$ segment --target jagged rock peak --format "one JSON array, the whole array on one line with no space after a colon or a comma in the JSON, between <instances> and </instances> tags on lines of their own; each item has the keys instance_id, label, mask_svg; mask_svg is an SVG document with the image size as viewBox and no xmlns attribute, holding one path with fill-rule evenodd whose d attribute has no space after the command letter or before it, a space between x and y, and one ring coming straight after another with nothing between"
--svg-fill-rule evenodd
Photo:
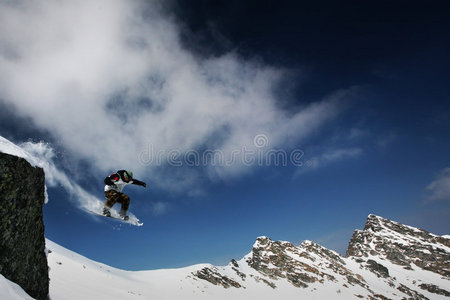
<instances>
[{"instance_id":1,"label":"jagged rock peak","mask_svg":"<svg viewBox=\"0 0 450 300\"><path fill-rule=\"evenodd\" d=\"M277 245L285 247L295 247L292 243L285 241L274 241L268 237L266 236L261 236L257 238L253 246L253 248L269 248L273 246L274 244Z\"/></svg>"},{"instance_id":2,"label":"jagged rock peak","mask_svg":"<svg viewBox=\"0 0 450 300\"><path fill-rule=\"evenodd\" d=\"M323 246L312 241L306 240L299 246L307 253L310 254L315 254L318 256L322 258L326 258L327 260L339 262L341 264L345 265L345 263L342 258L343 258L340 254Z\"/></svg>"},{"instance_id":3,"label":"jagged rock peak","mask_svg":"<svg viewBox=\"0 0 450 300\"><path fill-rule=\"evenodd\" d=\"M437 237L437 236L426 231L425 230L410 226L399 223L376 215L370 214L367 218L364 230L367 231L379 232L384 230L393 231L402 234L414 235L426 237Z\"/></svg>"},{"instance_id":4,"label":"jagged rock peak","mask_svg":"<svg viewBox=\"0 0 450 300\"><path fill-rule=\"evenodd\" d=\"M383 233L388 234L389 237L393 237L392 235L399 237L411 239L412 238L418 241L432 243L438 243L450 247L450 239L433 234L425 230L403 224L371 214L368 217L365 224L364 231L368 231L376 233Z\"/></svg>"},{"instance_id":5,"label":"jagged rock peak","mask_svg":"<svg viewBox=\"0 0 450 300\"><path fill-rule=\"evenodd\" d=\"M377 232L383 230L386 226L383 225L391 222L390 220L383 218L379 216L373 215L375 214L371 214L367 217L364 229L366 231L370 231Z\"/></svg>"},{"instance_id":6,"label":"jagged rock peak","mask_svg":"<svg viewBox=\"0 0 450 300\"><path fill-rule=\"evenodd\" d=\"M425 270L431 271L446 276L450 276L450 239L432 234L424 230L409 226L374 215L369 215L365 225L364 230L356 230L353 235L350 241L346 256L353 257L358 263L364 258L377 257L387 260L408 270L412 270L413 264Z\"/></svg>"}]
</instances>

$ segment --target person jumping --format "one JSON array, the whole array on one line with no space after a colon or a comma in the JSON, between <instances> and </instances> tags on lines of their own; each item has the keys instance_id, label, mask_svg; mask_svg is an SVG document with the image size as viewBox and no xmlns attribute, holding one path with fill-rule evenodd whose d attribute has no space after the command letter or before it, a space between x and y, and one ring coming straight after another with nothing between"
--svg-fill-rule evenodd
<instances>
[{"instance_id":1,"label":"person jumping","mask_svg":"<svg viewBox=\"0 0 450 300\"><path fill-rule=\"evenodd\" d=\"M142 186L146 188L146 183L133 178L133 173L130 171L124 170L120 170L115 173L113 173L105 178L104 181L105 184L104 193L107 200L104 204L103 213L106 217L111 217L110 210L116 202L121 203L121 209L119 214L124 220L128 220L127 212L130 202L130 198L122 192L123 188L128 184L133 184Z\"/></svg>"}]
</instances>

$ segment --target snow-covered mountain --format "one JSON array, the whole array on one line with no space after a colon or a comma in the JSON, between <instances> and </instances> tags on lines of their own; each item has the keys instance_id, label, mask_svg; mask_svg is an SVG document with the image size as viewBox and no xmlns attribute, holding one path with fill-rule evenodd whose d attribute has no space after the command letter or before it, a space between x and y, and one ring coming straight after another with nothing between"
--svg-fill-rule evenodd
<instances>
[{"instance_id":1,"label":"snow-covered mountain","mask_svg":"<svg viewBox=\"0 0 450 300\"><path fill-rule=\"evenodd\" d=\"M258 237L250 253L238 261L233 260L226 266L215 266L208 264L196 265L184 268L133 272L120 270L88 259L47 240L48 259L50 271L50 296L52 300L68 299L302 299L448 299L450 295L450 239L446 236L438 236L423 230L401 224L370 214L363 230L356 230L351 240L345 257L310 241L303 242L299 247L289 242L274 241L267 237ZM7 299L25 299L19 287L0 277L0 297L8 295Z\"/></svg>"},{"instance_id":2,"label":"snow-covered mountain","mask_svg":"<svg viewBox=\"0 0 450 300\"><path fill-rule=\"evenodd\" d=\"M308 240L297 247L288 242L273 241L266 237L259 237L253 247L252 252L239 261L232 261L227 267L205 267L193 274L197 277L230 289L246 289L245 293L260 298L272 298L276 295L289 299L304 297L308 299L362 298L369 299L443 299L450 296L450 240L413 227L407 226L373 215L369 215L364 230L356 230L350 242L346 257ZM261 292L264 285L267 291Z\"/></svg>"}]
</instances>

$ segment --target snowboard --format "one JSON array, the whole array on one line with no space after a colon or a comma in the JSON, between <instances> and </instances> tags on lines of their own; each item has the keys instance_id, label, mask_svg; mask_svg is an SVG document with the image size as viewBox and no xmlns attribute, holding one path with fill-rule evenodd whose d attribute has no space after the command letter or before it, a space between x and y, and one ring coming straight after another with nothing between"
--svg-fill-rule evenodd
<instances>
[{"instance_id":1,"label":"snowboard","mask_svg":"<svg viewBox=\"0 0 450 300\"><path fill-rule=\"evenodd\" d=\"M136 226L143 226L143 223L137 218L133 215L129 215L129 219L127 220L125 220L121 217L115 211L111 209L111 216L107 216L97 211L89 210L90 213L107 218L113 219L121 222Z\"/></svg>"}]
</instances>

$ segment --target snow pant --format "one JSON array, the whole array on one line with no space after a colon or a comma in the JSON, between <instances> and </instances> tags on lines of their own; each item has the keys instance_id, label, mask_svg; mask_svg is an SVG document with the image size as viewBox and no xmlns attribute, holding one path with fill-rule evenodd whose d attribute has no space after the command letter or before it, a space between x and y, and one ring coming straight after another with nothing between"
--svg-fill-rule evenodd
<instances>
[{"instance_id":1,"label":"snow pant","mask_svg":"<svg viewBox=\"0 0 450 300\"><path fill-rule=\"evenodd\" d=\"M110 190L105 192L105 196L107 200L104 205L110 208L117 202L121 204L121 208L123 211L127 211L130 203L130 198L126 195L120 192L114 191L115 190Z\"/></svg>"}]
</instances>

